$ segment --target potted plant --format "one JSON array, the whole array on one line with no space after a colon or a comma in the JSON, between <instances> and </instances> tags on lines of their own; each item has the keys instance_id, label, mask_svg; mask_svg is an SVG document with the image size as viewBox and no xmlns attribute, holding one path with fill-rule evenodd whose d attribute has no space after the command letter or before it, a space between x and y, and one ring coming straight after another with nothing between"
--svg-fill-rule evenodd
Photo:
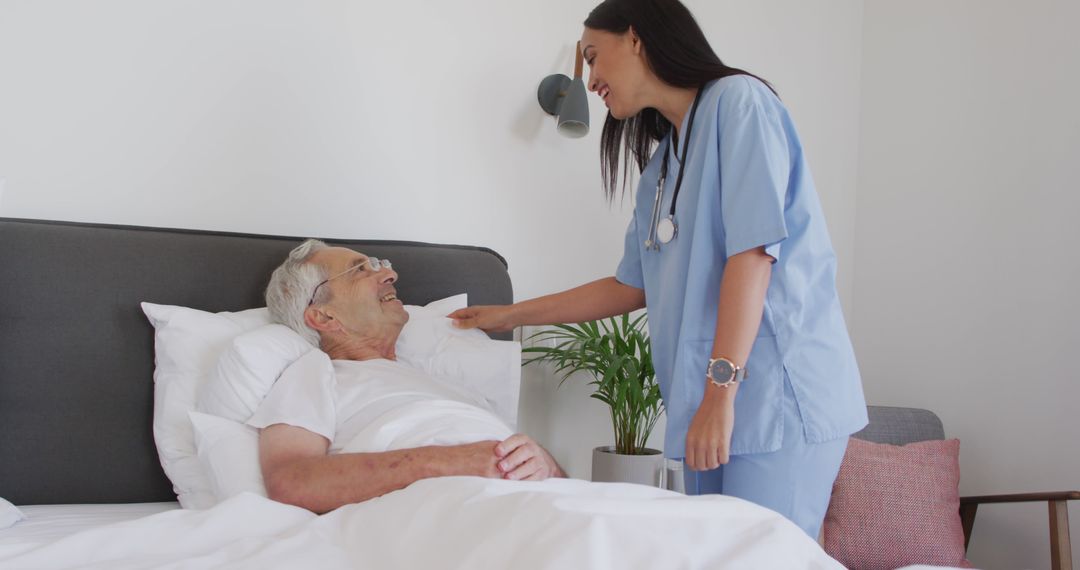
<instances>
[{"instance_id":1,"label":"potted plant","mask_svg":"<svg viewBox=\"0 0 1080 570\"><path fill-rule=\"evenodd\" d=\"M649 339L646 330L646 313L633 318L628 314L603 320L569 325L561 324L529 336L530 345L522 352L537 355L526 360L523 365L538 362L551 363L562 377L560 387L576 372L588 373L593 392L590 396L609 405L616 445L594 448L592 480L634 482L656 486L660 484L664 458L659 450L646 448L646 442L664 408L652 361Z\"/></svg>"}]
</instances>

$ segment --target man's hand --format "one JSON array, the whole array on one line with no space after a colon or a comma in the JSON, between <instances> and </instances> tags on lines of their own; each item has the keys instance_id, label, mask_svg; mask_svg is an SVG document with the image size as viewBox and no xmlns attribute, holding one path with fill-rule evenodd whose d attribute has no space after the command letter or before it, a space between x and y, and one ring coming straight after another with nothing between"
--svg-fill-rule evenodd
<instances>
[{"instance_id":1,"label":"man's hand","mask_svg":"<svg viewBox=\"0 0 1080 570\"><path fill-rule=\"evenodd\" d=\"M530 437L523 434L515 434L497 445L494 450L499 459L498 468L503 478L513 480L528 480L537 481L546 479L550 477L566 477L565 473L550 454Z\"/></svg>"},{"instance_id":2,"label":"man's hand","mask_svg":"<svg viewBox=\"0 0 1080 570\"><path fill-rule=\"evenodd\" d=\"M497 466L499 458L496 454L496 447L500 442L491 440L469 444L454 446L446 448L451 455L446 459L452 466L451 471L461 475L470 475L491 478L503 478L503 473Z\"/></svg>"},{"instance_id":3,"label":"man's hand","mask_svg":"<svg viewBox=\"0 0 1080 570\"><path fill-rule=\"evenodd\" d=\"M723 388L707 384L706 393L701 405L691 421L686 440L686 462L689 468L696 471L712 470L729 461L729 452L734 420L734 405L736 385Z\"/></svg>"},{"instance_id":4,"label":"man's hand","mask_svg":"<svg viewBox=\"0 0 1080 570\"><path fill-rule=\"evenodd\" d=\"M511 305L492 305L490 306L473 306L457 310L447 316L453 320L453 326L462 329L478 328L486 332L504 332L512 330L516 325L511 318Z\"/></svg>"}]
</instances>

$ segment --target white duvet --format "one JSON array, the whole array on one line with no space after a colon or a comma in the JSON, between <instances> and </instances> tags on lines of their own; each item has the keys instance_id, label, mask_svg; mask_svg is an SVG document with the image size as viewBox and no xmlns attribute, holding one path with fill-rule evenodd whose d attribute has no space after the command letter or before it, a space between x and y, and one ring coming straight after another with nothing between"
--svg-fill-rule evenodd
<instances>
[{"instance_id":1,"label":"white duvet","mask_svg":"<svg viewBox=\"0 0 1080 570\"><path fill-rule=\"evenodd\" d=\"M720 496L691 497L638 485L593 483L577 480L554 479L535 483L464 477L424 479L402 490L363 503L346 506L322 516L245 492L206 511L176 510L84 531L12 557L0 558L0 568L222 568L521 569L652 569L675 568L794 569L842 568L796 526L775 513L742 500Z\"/></svg>"}]
</instances>

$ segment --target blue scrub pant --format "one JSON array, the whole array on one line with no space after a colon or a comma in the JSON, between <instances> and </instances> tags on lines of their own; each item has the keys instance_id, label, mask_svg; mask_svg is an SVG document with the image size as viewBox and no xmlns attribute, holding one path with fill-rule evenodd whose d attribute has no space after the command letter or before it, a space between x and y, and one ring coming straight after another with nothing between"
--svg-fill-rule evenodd
<instances>
[{"instance_id":1,"label":"blue scrub pant","mask_svg":"<svg viewBox=\"0 0 1080 570\"><path fill-rule=\"evenodd\" d=\"M785 377L782 448L774 452L730 456L728 463L710 471L692 471L684 465L685 490L688 495L709 494L722 494L741 498L776 511L794 522L816 541L830 500L832 488L847 446L848 438L844 437L820 443L807 443L802 428L802 421L789 383Z\"/></svg>"}]
</instances>

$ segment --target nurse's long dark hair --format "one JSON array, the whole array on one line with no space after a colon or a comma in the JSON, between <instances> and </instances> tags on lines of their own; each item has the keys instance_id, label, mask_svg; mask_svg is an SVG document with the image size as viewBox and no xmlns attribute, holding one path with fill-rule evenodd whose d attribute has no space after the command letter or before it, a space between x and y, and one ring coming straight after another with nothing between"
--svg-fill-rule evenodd
<instances>
[{"instance_id":1,"label":"nurse's long dark hair","mask_svg":"<svg viewBox=\"0 0 1080 570\"><path fill-rule=\"evenodd\" d=\"M660 80L677 87L697 88L710 81L732 75L747 75L759 79L771 88L764 80L746 71L725 65L711 48L703 32L688 9L677 0L606 0L591 11L584 23L587 28L621 34L632 28L643 43L648 64ZM673 126L657 109L645 108L635 116L622 120L616 119L608 112L601 137L601 173L608 200L614 200L617 188L621 146L625 143L623 151L623 189L627 184L631 155L638 166L639 173L645 169L653 145L667 136Z\"/></svg>"}]
</instances>

